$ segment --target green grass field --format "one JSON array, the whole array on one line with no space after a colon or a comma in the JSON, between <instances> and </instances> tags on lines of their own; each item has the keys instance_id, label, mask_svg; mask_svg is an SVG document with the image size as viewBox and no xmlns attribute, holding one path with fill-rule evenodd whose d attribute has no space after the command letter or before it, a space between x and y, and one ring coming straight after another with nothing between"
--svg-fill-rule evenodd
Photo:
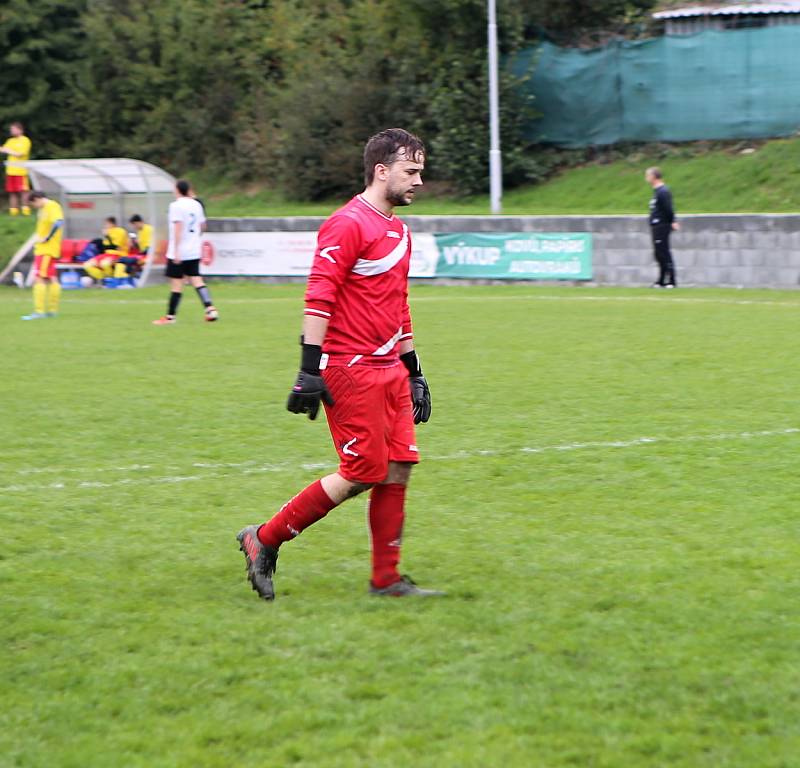
<instances>
[{"instance_id":1,"label":"green grass field","mask_svg":"<svg viewBox=\"0 0 800 768\"><path fill-rule=\"evenodd\" d=\"M421 584L448 589L448 598L426 602L384 601L367 596L368 546L363 498L347 503L282 551L275 604L261 603L249 588L234 537L241 525L262 520L335 461L324 424L287 413L283 408L298 358L300 286L214 285L222 322L203 325L196 297L187 295L177 326L157 328L148 322L162 312L166 290L66 292L59 319L23 324L30 293L0 288L3 450L0 460L0 767L53 768L212 766L397 767L787 768L800 765L800 637L797 455L800 427L795 351L800 303L795 293L700 290L662 294L625 289L421 286L411 291L417 341L433 394L433 420L418 431L423 460L411 483L404 566Z\"/></svg>"},{"instance_id":2,"label":"green grass field","mask_svg":"<svg viewBox=\"0 0 800 768\"><path fill-rule=\"evenodd\" d=\"M541 184L509 190L504 197L503 213L522 215L547 214L606 214L641 213L647 210L649 191L642 178L648 165L660 164L673 191L679 213L797 212L800 208L800 138L754 143L755 152L746 155L728 147L702 151L695 145L673 147L666 158L657 156L665 147L643 147L625 158L606 164L592 164L568 170ZM241 188L215 177L200 173L197 177L198 189L206 189L209 212L214 216L269 215L326 215L342 202L302 203L288 201L275 192L257 185ZM417 214L485 214L489 212L489 196L461 199L427 196L423 190L410 212Z\"/></svg>"}]
</instances>

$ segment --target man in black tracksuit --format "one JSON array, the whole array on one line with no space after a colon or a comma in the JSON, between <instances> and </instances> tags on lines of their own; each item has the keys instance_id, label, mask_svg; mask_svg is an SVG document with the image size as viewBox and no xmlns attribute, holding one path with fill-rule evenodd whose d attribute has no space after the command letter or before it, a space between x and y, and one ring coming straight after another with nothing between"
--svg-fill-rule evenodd
<instances>
[{"instance_id":1,"label":"man in black tracksuit","mask_svg":"<svg viewBox=\"0 0 800 768\"><path fill-rule=\"evenodd\" d=\"M674 288L676 284L675 268L670 248L670 235L673 230L677 230L679 226L675 219L671 193L663 180L661 170L655 167L647 169L645 178L647 182L653 189L653 196L650 202L649 224L651 228L654 250L654 255L660 269L658 281L652 285L658 288Z\"/></svg>"}]
</instances>

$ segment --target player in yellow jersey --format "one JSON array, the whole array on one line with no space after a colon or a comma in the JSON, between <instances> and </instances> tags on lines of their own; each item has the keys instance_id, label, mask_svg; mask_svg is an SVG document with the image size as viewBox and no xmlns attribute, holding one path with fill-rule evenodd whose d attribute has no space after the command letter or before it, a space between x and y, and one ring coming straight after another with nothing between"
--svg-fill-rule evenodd
<instances>
[{"instance_id":1,"label":"player in yellow jersey","mask_svg":"<svg viewBox=\"0 0 800 768\"><path fill-rule=\"evenodd\" d=\"M28 202L29 181L27 168L24 164L29 160L31 148L31 141L24 133L24 126L19 122L13 122L10 127L10 136L2 146L0 151L7 156L6 164L6 190L9 195L9 212L12 216L18 215L21 207L23 215L30 215L31 211Z\"/></svg>"},{"instance_id":2,"label":"player in yellow jersey","mask_svg":"<svg viewBox=\"0 0 800 768\"><path fill-rule=\"evenodd\" d=\"M62 208L58 202L48 199L44 193L39 191L32 191L29 196L30 203L37 210L36 241L34 248L34 260L35 282L33 288L34 310L32 314L23 316L23 320L34 320L55 316L58 311L61 289L57 274L56 263L61 254L61 244L64 226L64 216Z\"/></svg>"},{"instance_id":3,"label":"player in yellow jersey","mask_svg":"<svg viewBox=\"0 0 800 768\"><path fill-rule=\"evenodd\" d=\"M152 245L153 233L153 226L145 223L139 214L134 214L129 221L135 231L135 235L134 242L139 252L144 256L149 255L150 249Z\"/></svg>"},{"instance_id":4,"label":"player in yellow jersey","mask_svg":"<svg viewBox=\"0 0 800 768\"><path fill-rule=\"evenodd\" d=\"M105 253L109 254L115 257L124 256L128 255L130 248L130 243L127 231L122 227L117 224L116 218L112 216L105 219L104 234L104 239Z\"/></svg>"},{"instance_id":5,"label":"player in yellow jersey","mask_svg":"<svg viewBox=\"0 0 800 768\"><path fill-rule=\"evenodd\" d=\"M110 216L104 220L102 246L104 251L96 257L91 259L83 264L84 271L98 282L107 277L111 277L114 271L114 263L121 257L127 257L130 249L130 244L127 230L117 225L116 217Z\"/></svg>"},{"instance_id":6,"label":"player in yellow jersey","mask_svg":"<svg viewBox=\"0 0 800 768\"><path fill-rule=\"evenodd\" d=\"M133 253L119 257L114 267L114 277L121 280L128 280L130 285L134 285L133 278L137 277L149 255L153 238L153 226L145 223L141 215L135 214L128 220L134 230L129 233L129 240Z\"/></svg>"}]
</instances>

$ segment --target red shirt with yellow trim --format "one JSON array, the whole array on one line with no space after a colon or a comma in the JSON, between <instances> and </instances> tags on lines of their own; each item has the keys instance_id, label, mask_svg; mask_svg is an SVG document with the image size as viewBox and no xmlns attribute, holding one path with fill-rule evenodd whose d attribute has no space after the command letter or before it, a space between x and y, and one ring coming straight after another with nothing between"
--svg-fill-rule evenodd
<instances>
[{"instance_id":1,"label":"red shirt with yellow trim","mask_svg":"<svg viewBox=\"0 0 800 768\"><path fill-rule=\"evenodd\" d=\"M319 232L316 252L307 286L305 314L330 319L322 351L329 356L328 365L394 365L398 359L398 343L413 336L408 300L408 277L411 255L411 237L408 227L394 215L387 216L358 195L336 212L324 223Z\"/></svg>"}]
</instances>

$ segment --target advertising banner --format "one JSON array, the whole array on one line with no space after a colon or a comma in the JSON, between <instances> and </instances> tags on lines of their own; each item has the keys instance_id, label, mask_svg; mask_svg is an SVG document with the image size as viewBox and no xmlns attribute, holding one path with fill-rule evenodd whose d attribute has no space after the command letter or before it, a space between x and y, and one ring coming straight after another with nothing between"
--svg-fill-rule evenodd
<instances>
[{"instance_id":1,"label":"advertising banner","mask_svg":"<svg viewBox=\"0 0 800 768\"><path fill-rule=\"evenodd\" d=\"M419 233L414 236L410 276L416 278L448 277L452 278L554 280L589 280L592 276L592 240L589 234L520 233L514 234L484 234L474 233L450 235ZM212 232L205 235L203 253L204 274L211 276L246 276L303 277L308 275L316 246L316 232Z\"/></svg>"},{"instance_id":2,"label":"advertising banner","mask_svg":"<svg viewBox=\"0 0 800 768\"><path fill-rule=\"evenodd\" d=\"M204 259L203 273L210 276L308 276L316 246L316 232L215 232L205 234Z\"/></svg>"},{"instance_id":3,"label":"advertising banner","mask_svg":"<svg viewBox=\"0 0 800 768\"><path fill-rule=\"evenodd\" d=\"M435 235L439 256L436 271L436 277L448 277L490 279L517 279L540 280L554 279L589 280L592 276L592 235L585 233L540 233L486 234Z\"/></svg>"}]
</instances>

